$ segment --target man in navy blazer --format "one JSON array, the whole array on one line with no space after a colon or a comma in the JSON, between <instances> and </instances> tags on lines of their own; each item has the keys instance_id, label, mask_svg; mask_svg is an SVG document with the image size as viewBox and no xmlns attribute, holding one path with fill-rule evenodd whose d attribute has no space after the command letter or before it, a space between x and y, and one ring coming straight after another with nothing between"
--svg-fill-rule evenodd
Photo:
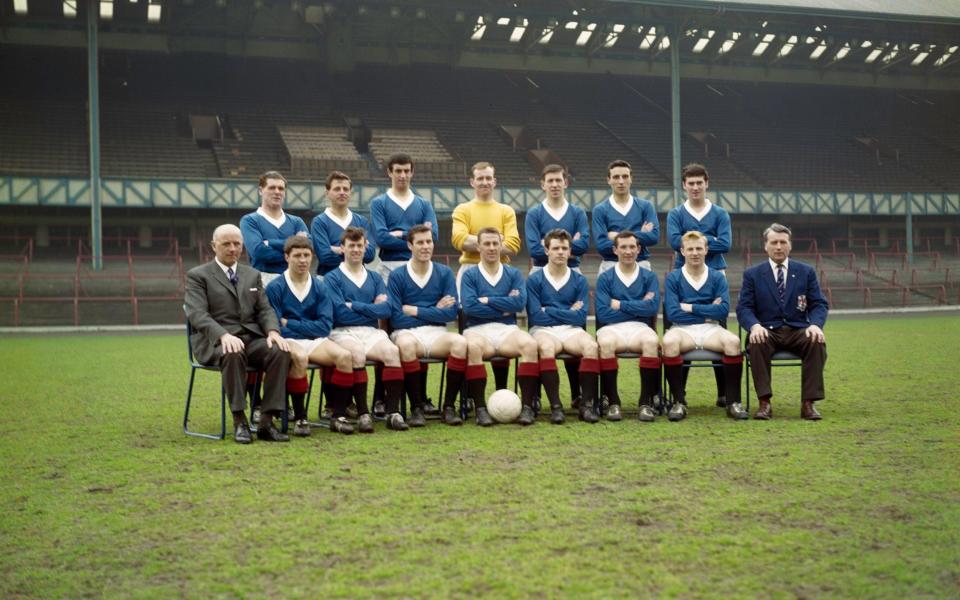
<instances>
[{"instance_id":1,"label":"man in navy blazer","mask_svg":"<svg viewBox=\"0 0 960 600\"><path fill-rule=\"evenodd\" d=\"M826 360L825 340L823 330L827 317L829 306L821 292L814 267L789 259L792 232L788 227L775 223L764 231L764 247L769 259L746 270L743 275L743 282L736 311L740 325L749 331L749 351L752 374L759 399L759 408L754 418L763 420L772 419L770 361L771 357L777 350L786 350L802 356L802 377L801 418L818 421L821 417L813 403L824 398L823 368Z\"/></svg>"}]
</instances>

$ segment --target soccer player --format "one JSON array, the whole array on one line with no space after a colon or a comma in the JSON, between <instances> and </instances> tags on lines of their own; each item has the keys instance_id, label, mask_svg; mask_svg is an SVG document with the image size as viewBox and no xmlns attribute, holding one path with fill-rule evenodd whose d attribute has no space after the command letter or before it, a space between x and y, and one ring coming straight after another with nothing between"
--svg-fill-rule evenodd
<instances>
[{"instance_id":1,"label":"soccer player","mask_svg":"<svg viewBox=\"0 0 960 600\"><path fill-rule=\"evenodd\" d=\"M512 208L493 199L493 193L496 186L495 169L493 165L487 162L477 162L471 169L470 185L476 192L475 198L465 204L457 205L452 216L452 245L463 253L460 258L460 268L457 274L458 293L460 289L460 282L465 271L476 266L481 260L478 233L482 228L491 227L502 233L501 254L498 260L507 265L520 249L520 241L515 212ZM509 371L509 361L499 362L492 363L497 389L506 388Z\"/></svg>"},{"instance_id":2,"label":"soccer player","mask_svg":"<svg viewBox=\"0 0 960 600\"><path fill-rule=\"evenodd\" d=\"M530 272L538 271L547 265L549 259L543 239L548 232L558 229L566 230L571 238L568 266L579 271L581 256L589 249L589 229L586 214L584 210L569 203L565 197L568 181L566 170L561 165L551 164L544 167L541 174L541 187L546 195L545 200L527 212L525 220L525 236L527 248L534 265Z\"/></svg>"},{"instance_id":3,"label":"soccer player","mask_svg":"<svg viewBox=\"0 0 960 600\"><path fill-rule=\"evenodd\" d=\"M539 385L538 344L530 335L517 326L516 314L525 309L527 296L525 283L519 269L501 263L502 249L502 235L496 227L484 227L476 233L481 263L465 273L461 282L461 296L466 325L463 334L468 344L467 391L477 407L477 423L484 426L494 424L485 407L486 370L481 361L495 355L520 358L517 376L521 391L522 409L517 422L524 426L533 424L535 418L533 404Z\"/></svg>"},{"instance_id":4,"label":"soccer player","mask_svg":"<svg viewBox=\"0 0 960 600\"><path fill-rule=\"evenodd\" d=\"M687 231L698 231L704 235L708 242L705 264L711 269L724 273L726 268L725 255L731 248L732 235L730 215L722 208L712 203L706 196L709 185L709 174L704 166L696 163L690 163L682 169L682 185L687 198L685 202L669 211L667 219L667 235L670 245L676 251L674 268L678 268L684 264L684 258L681 251L682 237ZM714 369L717 388L717 406L726 406L724 395L726 389L723 369L718 367Z\"/></svg>"},{"instance_id":5,"label":"soccer player","mask_svg":"<svg viewBox=\"0 0 960 600\"><path fill-rule=\"evenodd\" d=\"M705 265L708 241L699 231L690 231L683 235L681 249L685 261L683 266L670 272L665 280L664 310L673 325L663 336L663 368L675 400L668 414L669 421L680 421L687 413L682 371L683 367L682 353L695 349L703 349L723 353L722 360L726 386L725 393L727 416L736 419L745 419L749 417L740 404L740 387L742 372L742 357L739 338L718 324L727 317L729 310L729 292L725 275Z\"/></svg>"},{"instance_id":6,"label":"soccer player","mask_svg":"<svg viewBox=\"0 0 960 600\"><path fill-rule=\"evenodd\" d=\"M447 323L457 320L457 295L454 276L449 267L432 262L434 229L424 223L411 227L407 235L411 258L404 267L394 269L390 275L387 287L391 308L392 340L399 349L404 375L404 385L411 403L410 427L421 427L425 425L423 398L424 391L420 375L420 357L447 358L446 392L443 402L442 421L449 425L461 425L462 421L455 409L455 402L461 388L467 367L467 342L462 335L447 331Z\"/></svg>"},{"instance_id":7,"label":"soccer player","mask_svg":"<svg viewBox=\"0 0 960 600\"><path fill-rule=\"evenodd\" d=\"M648 269L641 268L637 261L641 247L634 231L626 229L617 233L613 241L613 250L618 259L617 265L598 276L596 287L597 342L599 346L601 383L610 403L606 417L610 421L621 421L621 404L617 383L618 367L617 352L640 352L641 386L639 420L648 422L654 420L653 399L659 389L660 374L659 337L651 326L655 321L660 305L659 283L656 275Z\"/></svg>"},{"instance_id":8,"label":"soccer player","mask_svg":"<svg viewBox=\"0 0 960 600\"><path fill-rule=\"evenodd\" d=\"M562 424L564 420L563 409L559 396L559 381L556 371L556 353L565 352L582 358L580 367L582 394L579 410L579 419L593 424L599 420L593 406L596 400L599 368L597 343L585 330L587 314L589 286L586 277L569 267L572 237L566 230L557 229L547 233L542 240L549 259L547 267L530 275L527 281L527 309L531 334L537 342L540 361L540 379L551 406L551 424Z\"/></svg>"},{"instance_id":9,"label":"soccer player","mask_svg":"<svg viewBox=\"0 0 960 600\"><path fill-rule=\"evenodd\" d=\"M784 349L802 356L801 376L802 380L801 417L807 420L818 420L822 418L813 403L825 397L824 390L823 370L826 359L825 337L823 331L829 307L820 289L814 267L790 259L792 232L785 226L774 223L764 231L763 238L768 260L747 269L743 276L743 285L737 307L738 322L749 331L749 347L752 374L759 399L759 407L754 418L762 420L772 419L770 358L776 350Z\"/></svg>"},{"instance_id":10,"label":"soccer player","mask_svg":"<svg viewBox=\"0 0 960 600\"><path fill-rule=\"evenodd\" d=\"M251 265L262 273L264 287L287 269L284 251L286 239L293 235L308 237L308 231L303 219L283 211L287 181L278 171L267 171L259 177L258 194L261 200L261 205L256 211L243 216L240 221L240 228Z\"/></svg>"},{"instance_id":11,"label":"soccer player","mask_svg":"<svg viewBox=\"0 0 960 600\"><path fill-rule=\"evenodd\" d=\"M584 210L569 203L564 195L568 185L568 178L564 166L551 164L544 167L541 174L541 187L546 195L545 200L527 212L525 220L525 236L527 248L533 263L530 274L540 270L548 263L548 257L543 240L546 233L556 229L566 230L571 238L568 266L579 273L581 256L589 249L589 228L586 214ZM574 406L578 406L580 402L581 390L579 379L579 360L566 360L565 365L568 377Z\"/></svg>"},{"instance_id":12,"label":"soccer player","mask_svg":"<svg viewBox=\"0 0 960 600\"><path fill-rule=\"evenodd\" d=\"M417 225L424 225L430 228L434 244L437 240L438 225L433 207L422 197L414 193L410 186L414 173L413 159L407 154L395 154L389 157L386 169L391 182L390 189L371 200L370 209L372 226L381 261L378 270L386 284L391 271L405 265L412 256L407 241L410 229Z\"/></svg>"},{"instance_id":13,"label":"soccer player","mask_svg":"<svg viewBox=\"0 0 960 600\"><path fill-rule=\"evenodd\" d=\"M640 245L635 264L650 271L649 248L659 242L659 225L655 207L651 201L631 195L632 176L630 163L623 160L615 160L608 165L608 176L607 181L612 191L611 195L603 202L595 207L592 214L592 232L595 246L602 259L598 274L602 274L619 263L614 247L614 240L619 232L632 231Z\"/></svg>"},{"instance_id":14,"label":"soccer player","mask_svg":"<svg viewBox=\"0 0 960 600\"><path fill-rule=\"evenodd\" d=\"M286 239L291 235L307 236L307 227L301 218L287 213L283 209L287 181L278 171L267 171L259 177L258 192L262 204L256 211L243 216L240 221L240 228L251 266L260 271L264 288L275 278L287 268L283 250ZM254 412L251 419L254 427L258 425L260 413L260 400L256 395L256 374L250 373L247 377L247 389Z\"/></svg>"},{"instance_id":15,"label":"soccer player","mask_svg":"<svg viewBox=\"0 0 960 600\"><path fill-rule=\"evenodd\" d=\"M372 240L369 221L364 217L350 210L349 205L352 192L352 182L349 176L339 171L331 171L326 180L327 198L329 205L323 212L315 216L312 221L310 230L314 249L318 261L317 274L323 276L344 262L344 251L341 245L341 236L348 227L359 227L366 231L365 237L367 244L363 254L363 263L369 263L374 260L376 248Z\"/></svg>"},{"instance_id":16,"label":"soccer player","mask_svg":"<svg viewBox=\"0 0 960 600\"><path fill-rule=\"evenodd\" d=\"M296 422L293 435L304 436L311 434L304 407L304 396L307 390L307 363L335 366L329 389L332 415L329 430L345 434L353 434L354 428L346 419L346 409L350 402L354 379L351 353L329 339L332 322L333 307L322 280L310 274L313 252L310 240L304 236L291 236L285 244L284 252L289 268L266 287L266 294L280 322L281 333L291 346L291 365L286 388L291 396Z\"/></svg>"},{"instance_id":17,"label":"soccer player","mask_svg":"<svg viewBox=\"0 0 960 600\"><path fill-rule=\"evenodd\" d=\"M290 438L275 428L272 417L280 415L285 405L284 379L289 369L291 348L283 338L274 312L262 294L260 274L254 269L238 262L242 251L242 237L239 227L225 223L214 230L212 243L215 259L188 271L185 293L186 316L194 331L190 336L196 359L203 364L220 364L223 389L229 399L235 428L234 439L237 443L248 444L252 442L250 426L246 419L244 390L247 364L255 364L266 372L263 401L263 415L267 420L257 429L257 437L266 441L285 442Z\"/></svg>"},{"instance_id":18,"label":"soccer player","mask_svg":"<svg viewBox=\"0 0 960 600\"><path fill-rule=\"evenodd\" d=\"M386 412L386 424L389 429L405 431L408 427L398 409L403 392L403 372L398 348L390 341L385 331L378 328L378 320L390 319L391 309L382 278L366 269L363 265L368 247L365 229L358 227L347 227L339 241L343 251L344 262L328 273L324 281L330 294L333 306L333 328L329 338L351 353L354 377L353 394L358 411L358 425L361 431L372 431L372 422L367 407L366 398L367 390L366 359L384 364L382 375L385 390Z\"/></svg>"}]
</instances>

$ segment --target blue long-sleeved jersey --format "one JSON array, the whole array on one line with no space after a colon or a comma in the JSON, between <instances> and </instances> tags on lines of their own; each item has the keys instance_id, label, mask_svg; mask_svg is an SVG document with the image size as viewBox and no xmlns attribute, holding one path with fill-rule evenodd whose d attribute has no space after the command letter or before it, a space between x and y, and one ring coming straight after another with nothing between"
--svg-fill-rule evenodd
<instances>
[{"instance_id":1,"label":"blue long-sleeved jersey","mask_svg":"<svg viewBox=\"0 0 960 600\"><path fill-rule=\"evenodd\" d=\"M328 272L324 279L333 307L333 327L362 326L378 327L378 319L389 319L391 315L391 307L389 302L375 303L376 297L388 294L381 276L364 269L366 276L362 286L358 286L343 270L347 267L341 266ZM347 306L348 301L351 305Z\"/></svg>"},{"instance_id":2,"label":"blue long-sleeved jersey","mask_svg":"<svg viewBox=\"0 0 960 600\"><path fill-rule=\"evenodd\" d=\"M269 301L277 315L278 321L287 320L286 326L281 326L280 334L285 338L298 339L313 339L327 337L332 327L332 308L330 299L322 280L312 275L310 291L302 302L296 297L288 285L285 276L280 276L271 281L265 291Z\"/></svg>"},{"instance_id":3,"label":"blue long-sleeved jersey","mask_svg":"<svg viewBox=\"0 0 960 600\"><path fill-rule=\"evenodd\" d=\"M699 231L707 237L708 244L705 262L707 266L713 269L724 270L726 266L724 255L730 250L732 239L731 221L728 213L722 208L714 204L702 219L698 221L682 204L670 210L667 219L667 234L671 247L676 251L674 269L678 268L684 264L684 259L681 253L681 238L687 231Z\"/></svg>"},{"instance_id":4,"label":"blue long-sleeved jersey","mask_svg":"<svg viewBox=\"0 0 960 600\"><path fill-rule=\"evenodd\" d=\"M310 229L314 251L318 261L317 274L324 275L335 268L343 262L343 255L334 253L330 247L341 247L340 239L345 229L324 211L313 218ZM363 228L366 232L366 238L369 243L364 253L363 262L368 264L375 258L376 245L369 221L364 217L350 210L349 227Z\"/></svg>"},{"instance_id":5,"label":"blue long-sleeved jersey","mask_svg":"<svg viewBox=\"0 0 960 600\"><path fill-rule=\"evenodd\" d=\"M589 302L589 287L586 277L574 271L569 271L570 277L559 290L555 289L546 278L546 269L531 274L527 280L527 311L530 326L545 326L568 325L585 327ZM570 307L578 301L582 302L582 307L574 311Z\"/></svg>"},{"instance_id":6,"label":"blue long-sleeved jersey","mask_svg":"<svg viewBox=\"0 0 960 600\"><path fill-rule=\"evenodd\" d=\"M543 237L550 231L559 228L567 231L573 237L579 232L580 237L572 242L570 258L568 260L568 266L573 267L579 266L582 255L586 253L589 248L589 227L585 211L568 202L567 210L559 221L553 218L541 203L527 212L525 219L525 237L527 248L534 265L542 267L546 265L548 261L542 242Z\"/></svg>"},{"instance_id":7,"label":"blue long-sleeved jersey","mask_svg":"<svg viewBox=\"0 0 960 600\"><path fill-rule=\"evenodd\" d=\"M432 271L426 283L422 288L410 277L408 264L395 269L390 274L387 287L391 313L391 323L394 329L406 329L429 325L444 325L457 319L457 302L446 308L439 308L435 306L444 296L451 296L456 300L458 296L453 272L444 265L432 263ZM402 305L412 305L419 309L416 317L403 314Z\"/></svg>"},{"instance_id":8,"label":"blue long-sleeved jersey","mask_svg":"<svg viewBox=\"0 0 960 600\"><path fill-rule=\"evenodd\" d=\"M619 277L616 268L610 269L599 275L596 286L596 315L598 324L605 325L629 321L649 322L659 313L660 301L659 283L655 273L637 266L639 272L637 277L628 287ZM620 308L616 311L609 306L613 298L620 302ZM651 291L654 295L649 299L643 299Z\"/></svg>"},{"instance_id":9,"label":"blue long-sleeved jersey","mask_svg":"<svg viewBox=\"0 0 960 600\"><path fill-rule=\"evenodd\" d=\"M406 238L409 229L418 224L431 223L433 239L436 244L438 237L438 224L434 209L426 200L419 195L415 195L410 205L404 210L385 192L371 200L370 209L370 219L376 244L379 248L380 258L384 261L398 261L409 260L411 255ZM389 233L398 230L403 232L403 237L395 237Z\"/></svg>"},{"instance_id":10,"label":"blue long-sleeved jersey","mask_svg":"<svg viewBox=\"0 0 960 600\"><path fill-rule=\"evenodd\" d=\"M467 318L466 327L470 327L493 322L508 324L517 324L516 314L526 307L527 294L525 282L519 270L508 265L502 265L502 271L499 281L494 285L490 283L481 271L483 268L482 264L465 272L461 279L461 303L463 311ZM485 296L489 302L481 303L478 299ZM509 295L516 289L517 295Z\"/></svg>"},{"instance_id":11,"label":"blue long-sleeved jersey","mask_svg":"<svg viewBox=\"0 0 960 600\"><path fill-rule=\"evenodd\" d=\"M723 321L729 316L729 291L726 277L719 271L709 268L707 280L699 290L695 289L684 277L682 268L676 268L668 274L665 281L664 308L667 317L672 323L682 325L703 324L706 320ZM690 313L682 311L680 307L681 303L690 303L693 309ZM721 298L720 304L714 304L715 298Z\"/></svg>"},{"instance_id":12,"label":"blue long-sleeved jersey","mask_svg":"<svg viewBox=\"0 0 960 600\"><path fill-rule=\"evenodd\" d=\"M657 244L659 240L659 223L655 208L651 201L631 196L630 208L625 216L614 208L611 197L594 208L592 214L592 233L594 240L594 244L602 258L607 261L617 261L617 257L613 251L613 241L608 238L608 232L631 231L636 234L640 245L637 261L647 260L650 254L648 248ZM645 222L653 223L653 229L647 232L640 231Z\"/></svg>"},{"instance_id":13,"label":"blue long-sleeved jersey","mask_svg":"<svg viewBox=\"0 0 960 600\"><path fill-rule=\"evenodd\" d=\"M240 227L245 248L248 254L251 266L262 272L271 273L283 273L288 266L284 256L284 244L288 238L301 232L308 233L307 227L301 218L284 212L286 218L282 225L278 228L256 211L243 216L240 221Z\"/></svg>"}]
</instances>

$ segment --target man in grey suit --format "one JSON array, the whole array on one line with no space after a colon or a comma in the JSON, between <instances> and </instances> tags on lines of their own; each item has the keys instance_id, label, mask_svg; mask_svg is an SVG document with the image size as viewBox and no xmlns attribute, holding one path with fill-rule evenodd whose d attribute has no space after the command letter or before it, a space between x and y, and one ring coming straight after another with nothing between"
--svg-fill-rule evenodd
<instances>
[{"instance_id":1,"label":"man in grey suit","mask_svg":"<svg viewBox=\"0 0 960 600\"><path fill-rule=\"evenodd\" d=\"M264 294L259 271L238 261L244 247L241 232L235 225L225 224L215 228L212 244L216 259L188 271L185 296L187 318L194 330L191 340L196 358L203 364L220 364L223 386L229 399L234 421L236 443L247 444L253 442L245 413L246 367L248 363L257 366L265 372L262 412L266 419L262 419L257 431L257 438L269 441L289 441L289 437L276 429L272 419L285 410L286 378L290 363L289 344L281 337L276 315Z\"/></svg>"}]
</instances>

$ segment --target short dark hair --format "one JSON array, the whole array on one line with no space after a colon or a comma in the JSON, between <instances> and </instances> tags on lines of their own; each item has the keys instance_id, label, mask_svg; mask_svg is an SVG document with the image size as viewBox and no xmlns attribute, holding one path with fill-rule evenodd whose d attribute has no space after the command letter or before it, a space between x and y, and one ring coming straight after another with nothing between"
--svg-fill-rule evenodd
<instances>
[{"instance_id":1,"label":"short dark hair","mask_svg":"<svg viewBox=\"0 0 960 600\"><path fill-rule=\"evenodd\" d=\"M477 242L479 243L482 236L487 235L493 234L497 235L501 242L503 241L503 236L501 232L497 228L493 227L485 227L478 230L477 235Z\"/></svg>"},{"instance_id":2,"label":"short dark hair","mask_svg":"<svg viewBox=\"0 0 960 600\"><path fill-rule=\"evenodd\" d=\"M617 159L609 163L607 168L608 170L608 178L613 168L624 167L631 171L632 169L631 165L626 161L621 159Z\"/></svg>"},{"instance_id":3,"label":"short dark hair","mask_svg":"<svg viewBox=\"0 0 960 600\"><path fill-rule=\"evenodd\" d=\"M688 177L703 177L705 181L709 181L709 175L705 166L698 163L689 163L683 167L681 175L681 181L685 182Z\"/></svg>"},{"instance_id":4,"label":"short dark hair","mask_svg":"<svg viewBox=\"0 0 960 600\"><path fill-rule=\"evenodd\" d=\"M267 171L260 175L258 182L258 187L262 188L266 186L267 179L278 179L283 181L286 186L287 180L282 174L277 171L271 170L272 171Z\"/></svg>"},{"instance_id":5,"label":"short dark hair","mask_svg":"<svg viewBox=\"0 0 960 600\"><path fill-rule=\"evenodd\" d=\"M359 241L365 239L366 235L366 231L360 227L351 227L346 228L341 235L340 240L341 245L348 241Z\"/></svg>"},{"instance_id":6,"label":"short dark hair","mask_svg":"<svg viewBox=\"0 0 960 600\"><path fill-rule=\"evenodd\" d=\"M325 183L326 190L330 191L333 180L345 180L349 182L352 189L352 181L350 177L346 174L340 171L334 170L327 177Z\"/></svg>"},{"instance_id":7,"label":"short dark hair","mask_svg":"<svg viewBox=\"0 0 960 600\"><path fill-rule=\"evenodd\" d=\"M543 241L544 250L550 248L550 242L555 239L565 241L569 244L572 244L572 238L567 230L557 228L552 230L551 230L544 236Z\"/></svg>"},{"instance_id":8,"label":"short dark hair","mask_svg":"<svg viewBox=\"0 0 960 600\"><path fill-rule=\"evenodd\" d=\"M557 164L548 164L542 169L541 176L541 181L545 180L546 176L551 173L561 173L564 179L567 180L567 173L565 167L561 165Z\"/></svg>"},{"instance_id":9,"label":"short dark hair","mask_svg":"<svg viewBox=\"0 0 960 600\"><path fill-rule=\"evenodd\" d=\"M413 160L411 156L405 153L395 153L390 156L387 161L386 170L388 173L392 172L392 167L395 165L404 165L409 164L413 170Z\"/></svg>"},{"instance_id":10,"label":"short dark hair","mask_svg":"<svg viewBox=\"0 0 960 600\"><path fill-rule=\"evenodd\" d=\"M415 235L426 232L431 234L431 240L433 231L432 227L424 224L417 224L410 228L407 235L407 240L410 244L413 242Z\"/></svg>"},{"instance_id":11,"label":"short dark hair","mask_svg":"<svg viewBox=\"0 0 960 600\"><path fill-rule=\"evenodd\" d=\"M621 230L615 237L613 241L614 247L618 247L621 239L633 238L639 242L639 238L633 231L629 230Z\"/></svg>"},{"instance_id":12,"label":"short dark hair","mask_svg":"<svg viewBox=\"0 0 960 600\"><path fill-rule=\"evenodd\" d=\"M763 231L763 240L766 244L769 233L786 233L792 242L792 232L789 227L782 225L778 223L773 223Z\"/></svg>"},{"instance_id":13,"label":"short dark hair","mask_svg":"<svg viewBox=\"0 0 960 600\"><path fill-rule=\"evenodd\" d=\"M312 244L311 244L310 239L304 236L294 235L287 238L284 245L284 254L290 254L295 249L307 249L313 252Z\"/></svg>"}]
</instances>

